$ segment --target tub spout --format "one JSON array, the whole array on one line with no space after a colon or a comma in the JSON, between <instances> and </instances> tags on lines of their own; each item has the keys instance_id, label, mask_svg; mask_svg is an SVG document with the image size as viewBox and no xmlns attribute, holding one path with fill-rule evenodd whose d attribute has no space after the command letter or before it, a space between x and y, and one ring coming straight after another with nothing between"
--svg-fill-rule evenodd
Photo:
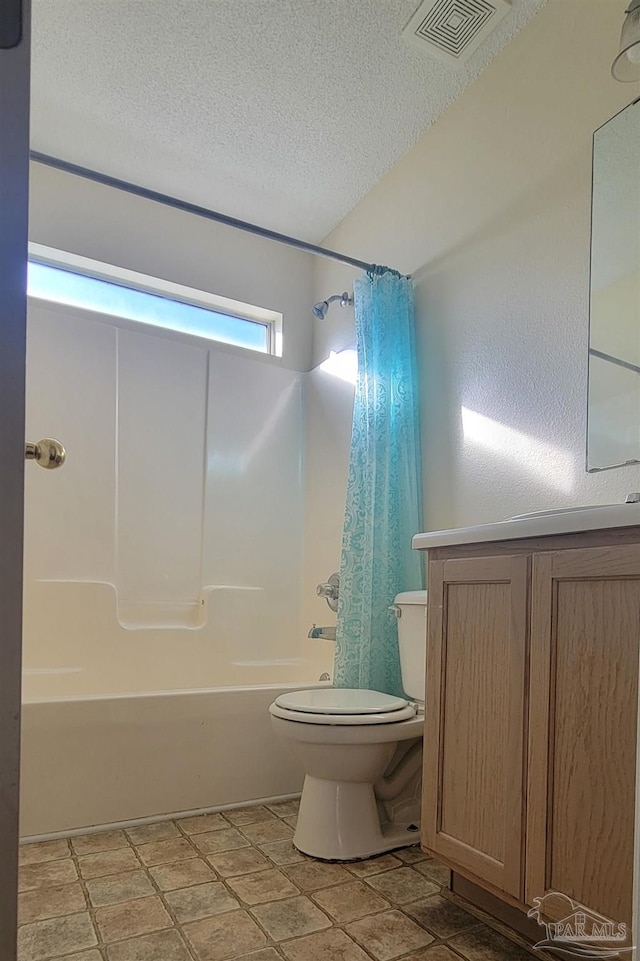
<instances>
[{"instance_id":1,"label":"tub spout","mask_svg":"<svg viewBox=\"0 0 640 961\"><path fill-rule=\"evenodd\" d=\"M314 624L309 631L308 636L310 638L320 638L335 641L336 639L336 626L331 626L321 627Z\"/></svg>"}]
</instances>

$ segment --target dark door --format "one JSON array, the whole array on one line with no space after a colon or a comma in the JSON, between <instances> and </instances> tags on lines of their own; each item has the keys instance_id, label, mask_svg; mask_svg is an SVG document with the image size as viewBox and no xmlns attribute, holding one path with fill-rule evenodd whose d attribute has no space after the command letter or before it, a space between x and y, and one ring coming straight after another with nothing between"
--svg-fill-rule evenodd
<instances>
[{"instance_id":1,"label":"dark door","mask_svg":"<svg viewBox=\"0 0 640 961\"><path fill-rule=\"evenodd\" d=\"M0 958L13 961L16 953L17 873L21 652L24 434L24 381L25 359L29 117L29 0L0 0Z\"/></svg>"}]
</instances>

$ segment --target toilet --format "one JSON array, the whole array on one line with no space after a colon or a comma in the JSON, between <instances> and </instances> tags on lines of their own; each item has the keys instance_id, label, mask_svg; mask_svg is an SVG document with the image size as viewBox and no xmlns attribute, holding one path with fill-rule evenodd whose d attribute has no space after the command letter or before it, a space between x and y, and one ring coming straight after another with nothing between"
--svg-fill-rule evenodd
<instances>
[{"instance_id":1,"label":"toilet","mask_svg":"<svg viewBox=\"0 0 640 961\"><path fill-rule=\"evenodd\" d=\"M426 622L426 590L399 593L391 610L396 614L403 686L407 699L369 690L325 688L286 693L278 697L269 708L274 731L286 741L305 769L305 778L293 844L300 852L326 861L358 860L419 842L420 797L425 680Z\"/></svg>"}]
</instances>

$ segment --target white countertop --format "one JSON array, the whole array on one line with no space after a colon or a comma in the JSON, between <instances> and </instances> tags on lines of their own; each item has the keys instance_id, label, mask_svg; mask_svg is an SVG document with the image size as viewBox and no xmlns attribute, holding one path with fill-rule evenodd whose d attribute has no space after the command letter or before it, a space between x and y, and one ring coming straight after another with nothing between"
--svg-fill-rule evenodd
<instances>
[{"instance_id":1,"label":"white countertop","mask_svg":"<svg viewBox=\"0 0 640 961\"><path fill-rule=\"evenodd\" d=\"M626 504L620 504L568 509L563 511L549 511L531 515L525 515L494 523L456 529L415 534L412 541L412 548L419 550L465 544L539 537L621 527L640 526L640 503Z\"/></svg>"}]
</instances>

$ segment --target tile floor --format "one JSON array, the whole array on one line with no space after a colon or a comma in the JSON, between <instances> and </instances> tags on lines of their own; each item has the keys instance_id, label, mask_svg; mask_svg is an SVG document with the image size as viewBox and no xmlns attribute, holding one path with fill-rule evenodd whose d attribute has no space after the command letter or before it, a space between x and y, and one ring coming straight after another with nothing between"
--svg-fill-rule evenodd
<instances>
[{"instance_id":1,"label":"tile floor","mask_svg":"<svg viewBox=\"0 0 640 961\"><path fill-rule=\"evenodd\" d=\"M19 912L19 961L241 961L480 961L531 961L531 955L440 895L440 887L449 880L446 868L412 848L360 862L339 865L317 862L298 853L291 844L298 801L287 801L79 837L25 845L21 849Z\"/></svg>"}]
</instances>

